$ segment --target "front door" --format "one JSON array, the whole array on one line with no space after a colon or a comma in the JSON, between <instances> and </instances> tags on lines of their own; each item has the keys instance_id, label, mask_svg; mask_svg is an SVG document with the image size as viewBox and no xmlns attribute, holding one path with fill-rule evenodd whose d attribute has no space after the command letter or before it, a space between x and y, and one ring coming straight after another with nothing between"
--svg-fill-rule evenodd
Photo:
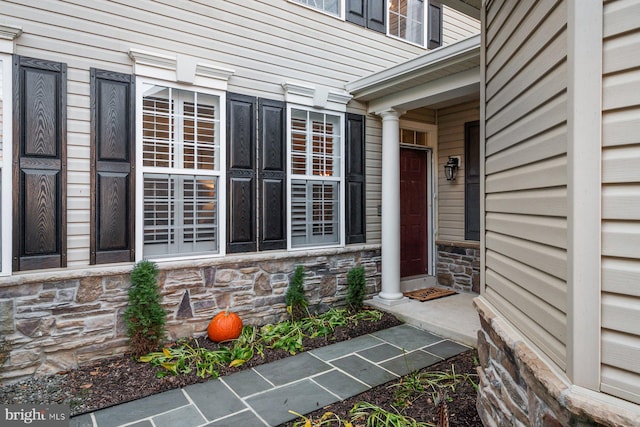
<instances>
[{"instance_id":1,"label":"front door","mask_svg":"<svg viewBox=\"0 0 640 427\"><path fill-rule=\"evenodd\" d=\"M400 157L400 210L401 232L401 277L424 275L428 273L428 190L427 183L428 161L428 152L423 150L401 148Z\"/></svg>"}]
</instances>

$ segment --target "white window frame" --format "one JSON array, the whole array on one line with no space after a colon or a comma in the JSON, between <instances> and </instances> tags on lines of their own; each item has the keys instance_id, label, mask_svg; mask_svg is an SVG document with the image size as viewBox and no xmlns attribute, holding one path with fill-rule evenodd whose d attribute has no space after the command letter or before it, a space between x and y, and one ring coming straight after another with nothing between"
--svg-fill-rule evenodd
<instances>
[{"instance_id":1,"label":"white window frame","mask_svg":"<svg viewBox=\"0 0 640 427\"><path fill-rule=\"evenodd\" d=\"M192 259L224 256L226 245L226 127L226 92L205 87L183 84L159 79L144 77L136 77L136 203L135 216L136 234L135 238L136 244L136 260L149 259L156 261L170 261L188 258ZM216 144L219 148L217 153L219 165L217 171L200 174L197 169L188 175L209 175L217 178L217 235L218 239L216 252L211 252L199 254L184 254L152 255L148 257L144 254L144 173L157 173L170 175L177 169L169 168L143 167L143 127L142 123L143 107L143 94L145 85L149 84L215 96L218 100L217 116L216 120L218 140Z\"/></svg>"},{"instance_id":2,"label":"white window frame","mask_svg":"<svg viewBox=\"0 0 640 427\"><path fill-rule=\"evenodd\" d=\"M13 153L12 148L13 143L12 130L12 55L0 53L0 72L2 73L1 86L0 88L2 97L2 149L1 178L2 182L0 190L1 205L0 208L0 231L2 247L0 249L1 265L0 276L6 276L11 274L12 268L12 160Z\"/></svg>"},{"instance_id":3,"label":"white window frame","mask_svg":"<svg viewBox=\"0 0 640 427\"><path fill-rule=\"evenodd\" d=\"M299 104L293 104L287 103L287 171L287 192L288 196L287 205L287 244L290 251L337 247L343 247L345 244L345 157L344 155L346 142L345 139L345 112L326 109L314 108ZM335 116L339 118L340 134L340 146L337 154L340 173L338 178L323 179L310 175L294 175L292 167L292 131L291 126L292 110L298 110ZM336 243L326 244L293 246L292 237L292 182L299 180L306 180L309 178L318 182L329 181L337 182L338 192L338 237Z\"/></svg>"},{"instance_id":4,"label":"white window frame","mask_svg":"<svg viewBox=\"0 0 640 427\"><path fill-rule=\"evenodd\" d=\"M391 28L391 13L390 3L388 3L387 14L387 35L392 38L406 42L420 47L425 48L427 44L427 36L428 14L429 0L422 0L423 5L422 22L422 43L418 43L408 39L395 35L390 32ZM419 0L406 0L407 2L416 1L421 1Z\"/></svg>"},{"instance_id":5,"label":"white window frame","mask_svg":"<svg viewBox=\"0 0 640 427\"><path fill-rule=\"evenodd\" d=\"M312 10L317 12L322 13L331 17L338 18L345 21L345 0L337 0L339 4L339 10L338 14L334 14L327 11L321 8L315 7L304 2L306 0L287 0L290 2ZM324 0L315 0L321 2Z\"/></svg>"}]
</instances>

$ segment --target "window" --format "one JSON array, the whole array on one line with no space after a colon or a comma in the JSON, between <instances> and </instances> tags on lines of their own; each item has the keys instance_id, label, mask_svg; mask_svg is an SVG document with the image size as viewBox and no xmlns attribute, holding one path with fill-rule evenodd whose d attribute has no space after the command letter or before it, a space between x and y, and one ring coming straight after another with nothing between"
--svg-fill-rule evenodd
<instances>
[{"instance_id":1,"label":"window","mask_svg":"<svg viewBox=\"0 0 640 427\"><path fill-rule=\"evenodd\" d=\"M341 161L343 116L298 109L290 109L290 162L291 178L290 182L291 206L291 247L300 247L329 245L341 243L340 234L340 200L342 181Z\"/></svg>"},{"instance_id":2,"label":"window","mask_svg":"<svg viewBox=\"0 0 640 427\"><path fill-rule=\"evenodd\" d=\"M219 252L219 222L218 191L220 179L219 108L219 97L213 95L144 83L142 93L142 161L143 183L143 234L144 256L154 256Z\"/></svg>"},{"instance_id":3,"label":"window","mask_svg":"<svg viewBox=\"0 0 640 427\"><path fill-rule=\"evenodd\" d=\"M341 12L341 4L342 0L294 0L294 1L322 11L333 15L340 16Z\"/></svg>"},{"instance_id":4,"label":"window","mask_svg":"<svg viewBox=\"0 0 640 427\"><path fill-rule=\"evenodd\" d=\"M389 27L388 31L390 35L421 45L424 45L424 22L425 12L423 0L390 0L389 7Z\"/></svg>"}]
</instances>

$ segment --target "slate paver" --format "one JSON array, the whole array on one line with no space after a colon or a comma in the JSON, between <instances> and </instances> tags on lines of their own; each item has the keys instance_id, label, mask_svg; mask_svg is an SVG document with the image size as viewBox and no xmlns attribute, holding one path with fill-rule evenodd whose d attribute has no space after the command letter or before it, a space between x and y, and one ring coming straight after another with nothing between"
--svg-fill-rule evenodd
<instances>
[{"instance_id":1,"label":"slate paver","mask_svg":"<svg viewBox=\"0 0 640 427\"><path fill-rule=\"evenodd\" d=\"M275 426L290 420L297 418L297 416L288 412L289 409L301 414L305 414L316 410L339 400L338 398L310 380L306 379L301 381L258 394L247 399L247 402L259 416L263 418L270 426Z\"/></svg>"},{"instance_id":2,"label":"slate paver","mask_svg":"<svg viewBox=\"0 0 640 427\"><path fill-rule=\"evenodd\" d=\"M412 351L431 344L441 341L441 337L408 325L401 325L373 333L372 335L407 351Z\"/></svg>"},{"instance_id":3,"label":"slate paver","mask_svg":"<svg viewBox=\"0 0 640 427\"><path fill-rule=\"evenodd\" d=\"M78 416L70 418L70 422L69 426L72 427L93 427L93 421L91 418L90 414L85 414Z\"/></svg>"},{"instance_id":4,"label":"slate paver","mask_svg":"<svg viewBox=\"0 0 640 427\"><path fill-rule=\"evenodd\" d=\"M213 422L205 425L205 427L226 427L230 426L247 427L263 427L268 426L264 422L257 417L252 411L247 409L247 410Z\"/></svg>"},{"instance_id":5,"label":"slate paver","mask_svg":"<svg viewBox=\"0 0 640 427\"><path fill-rule=\"evenodd\" d=\"M331 366L307 353L302 353L297 355L259 366L253 369L269 381L277 386L282 385L332 369Z\"/></svg>"},{"instance_id":6,"label":"slate paver","mask_svg":"<svg viewBox=\"0 0 640 427\"><path fill-rule=\"evenodd\" d=\"M139 420L189 404L181 389L175 389L134 401L97 411L94 414L99 427L114 427Z\"/></svg>"},{"instance_id":7,"label":"slate paver","mask_svg":"<svg viewBox=\"0 0 640 427\"><path fill-rule=\"evenodd\" d=\"M454 356L463 352L471 349L471 348L449 340L445 340L438 343L429 346L422 349L423 350L436 355L445 359Z\"/></svg>"},{"instance_id":8,"label":"slate paver","mask_svg":"<svg viewBox=\"0 0 640 427\"><path fill-rule=\"evenodd\" d=\"M385 360L393 358L399 355L403 354L403 350L395 346L385 343L380 345L364 350L357 352L357 354L372 362L377 363L381 362Z\"/></svg>"},{"instance_id":9,"label":"slate paver","mask_svg":"<svg viewBox=\"0 0 640 427\"><path fill-rule=\"evenodd\" d=\"M431 365L442 360L442 359L434 355L425 352L421 350L416 350L379 364L384 368L389 370L399 376L405 375L411 372Z\"/></svg>"},{"instance_id":10,"label":"slate paver","mask_svg":"<svg viewBox=\"0 0 640 427\"><path fill-rule=\"evenodd\" d=\"M156 416L152 418L153 424L157 427L173 427L177 426L184 427L196 427L207 421L204 418L198 411L196 407L192 405L188 405Z\"/></svg>"},{"instance_id":11,"label":"slate paver","mask_svg":"<svg viewBox=\"0 0 640 427\"><path fill-rule=\"evenodd\" d=\"M223 380L229 387L241 397L245 397L259 392L267 390L274 386L253 370L246 370L224 377Z\"/></svg>"},{"instance_id":12,"label":"slate paver","mask_svg":"<svg viewBox=\"0 0 640 427\"><path fill-rule=\"evenodd\" d=\"M322 360L327 361L343 357L349 354L369 348L384 343L381 340L371 335L364 335L359 337L337 343L327 346L312 350L310 352Z\"/></svg>"},{"instance_id":13,"label":"slate paver","mask_svg":"<svg viewBox=\"0 0 640 427\"><path fill-rule=\"evenodd\" d=\"M219 380L213 380L208 382L191 385L184 388L184 390L206 418L211 421L239 412L246 409L246 405L237 397L232 393L230 389Z\"/></svg>"},{"instance_id":14,"label":"slate paver","mask_svg":"<svg viewBox=\"0 0 640 427\"><path fill-rule=\"evenodd\" d=\"M395 375L379 367L372 363L367 361L360 357L355 355L350 355L333 361L332 364L352 376L357 378L371 387L376 386L397 378Z\"/></svg>"},{"instance_id":15,"label":"slate paver","mask_svg":"<svg viewBox=\"0 0 640 427\"><path fill-rule=\"evenodd\" d=\"M154 427L154 426L151 421L147 420L143 420L134 424L130 424L126 426L128 427Z\"/></svg>"},{"instance_id":16,"label":"slate paver","mask_svg":"<svg viewBox=\"0 0 640 427\"><path fill-rule=\"evenodd\" d=\"M337 370L333 370L313 378L313 381L317 383L343 399L350 397L363 392L369 389L367 385Z\"/></svg>"}]
</instances>

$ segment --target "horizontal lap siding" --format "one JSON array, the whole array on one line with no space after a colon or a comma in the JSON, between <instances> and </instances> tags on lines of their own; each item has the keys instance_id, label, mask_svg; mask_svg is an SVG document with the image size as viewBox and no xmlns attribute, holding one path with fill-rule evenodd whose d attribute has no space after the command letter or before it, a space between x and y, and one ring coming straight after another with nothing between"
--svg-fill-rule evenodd
<instances>
[{"instance_id":1,"label":"horizontal lap siding","mask_svg":"<svg viewBox=\"0 0 640 427\"><path fill-rule=\"evenodd\" d=\"M567 215L566 104L567 73L566 50L566 5L558 1L530 2L494 1L488 6L486 39L485 146L485 296L542 351L562 369L566 366L567 300Z\"/></svg>"},{"instance_id":2,"label":"horizontal lap siding","mask_svg":"<svg viewBox=\"0 0 640 427\"><path fill-rule=\"evenodd\" d=\"M437 163L438 185L438 224L437 239L458 242L465 241L465 219L464 214L465 192L465 161L464 157L465 147L465 123L479 120L479 104L475 101L438 110L438 159ZM444 168L449 156L460 156L461 162L456 181L447 181L444 175Z\"/></svg>"},{"instance_id":3,"label":"horizontal lap siding","mask_svg":"<svg viewBox=\"0 0 640 427\"><path fill-rule=\"evenodd\" d=\"M443 45L447 45L459 40L480 33L480 23L479 21L445 5L443 5Z\"/></svg>"},{"instance_id":4,"label":"horizontal lap siding","mask_svg":"<svg viewBox=\"0 0 640 427\"><path fill-rule=\"evenodd\" d=\"M601 375L602 391L640 404L640 255L638 251L640 244L640 166L640 68L640 3L631 0L605 2L604 10L603 71L603 148L602 159L603 175L602 198L602 370Z\"/></svg>"},{"instance_id":5,"label":"horizontal lap siding","mask_svg":"<svg viewBox=\"0 0 640 427\"><path fill-rule=\"evenodd\" d=\"M165 0L87 2L83 0L58 1L46 0L23 0L2 2L3 23L22 27L23 33L16 41L16 54L67 63L68 69L68 267L81 267L89 264L90 202L90 67L125 73L133 73L132 61L128 56L129 48L136 48L168 54L180 53L196 57L203 61L234 69L236 73L229 79L229 91L279 100L283 99L282 82L289 80L327 86L341 90L347 82L414 57L425 50L287 1L254 1L230 0L177 2ZM376 215L380 192L380 129L374 120L367 120L373 127L367 129L367 199L368 240L379 241L380 218ZM364 115L364 106L354 101L348 110ZM452 17L445 26L460 19Z\"/></svg>"}]
</instances>

